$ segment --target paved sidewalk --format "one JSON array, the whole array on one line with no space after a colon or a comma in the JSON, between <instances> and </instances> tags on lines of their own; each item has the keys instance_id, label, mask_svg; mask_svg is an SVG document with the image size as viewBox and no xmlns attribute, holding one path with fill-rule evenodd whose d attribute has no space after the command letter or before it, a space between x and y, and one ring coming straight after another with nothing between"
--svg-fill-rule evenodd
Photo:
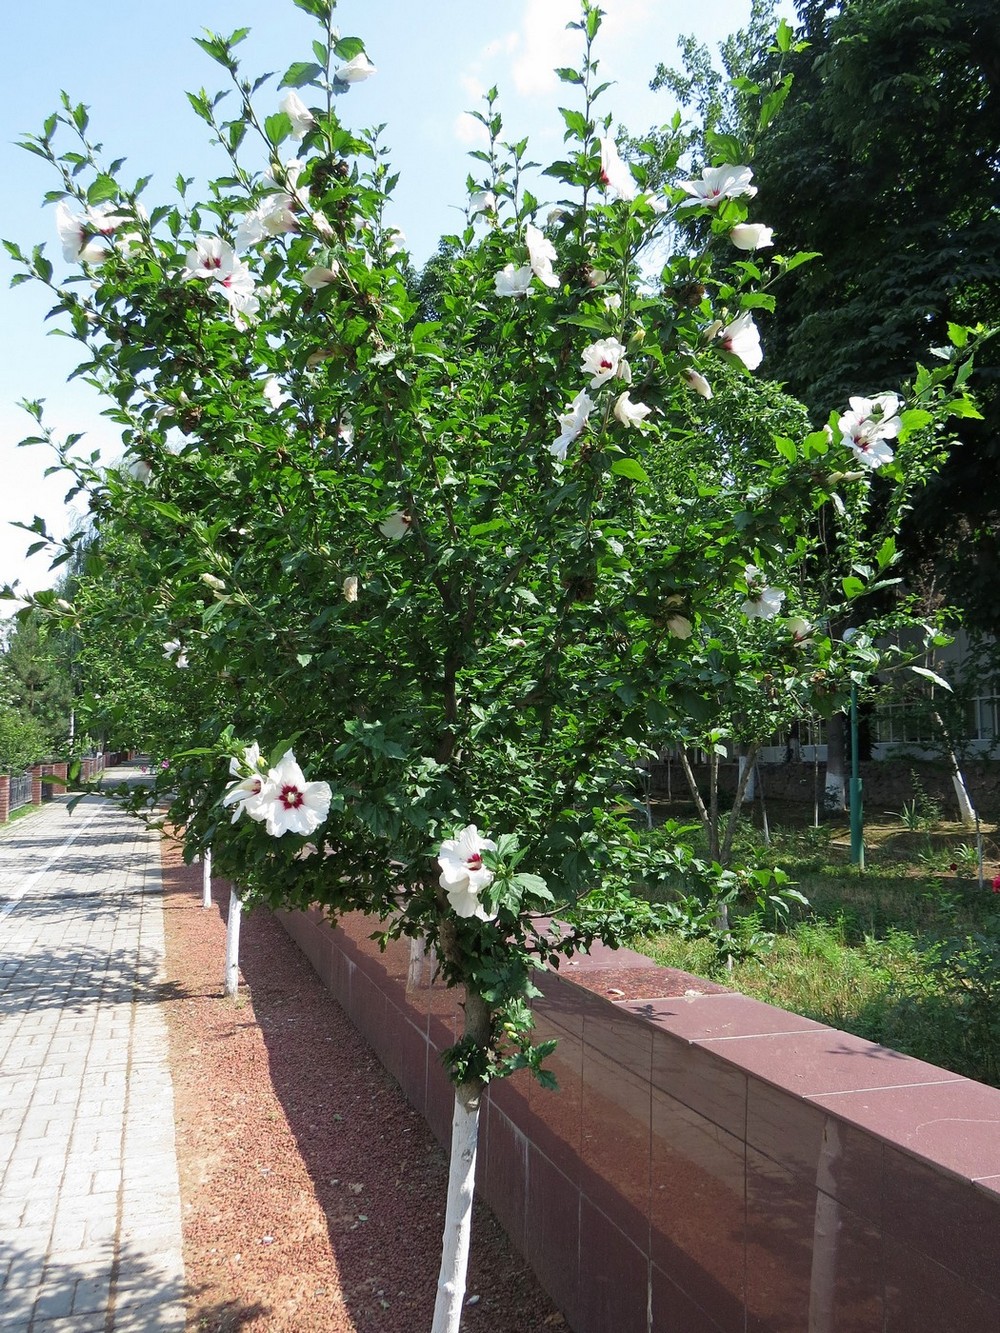
<instances>
[{"instance_id":1,"label":"paved sidewalk","mask_svg":"<svg viewBox=\"0 0 1000 1333\"><path fill-rule=\"evenodd\" d=\"M0 831L0 1328L6 1333L182 1333L184 1323L181 1217L166 1028L158 1008L164 945L158 837L106 799L92 794L69 815L65 796ZM105 775L111 782L138 772L123 767Z\"/></svg>"}]
</instances>

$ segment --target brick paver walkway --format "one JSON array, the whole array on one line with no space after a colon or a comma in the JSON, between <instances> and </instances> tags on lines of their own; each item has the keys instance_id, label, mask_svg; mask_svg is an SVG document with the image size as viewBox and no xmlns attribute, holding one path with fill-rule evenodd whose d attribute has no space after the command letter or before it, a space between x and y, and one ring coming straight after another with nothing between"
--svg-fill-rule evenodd
<instances>
[{"instance_id":1,"label":"brick paver walkway","mask_svg":"<svg viewBox=\"0 0 1000 1333\"><path fill-rule=\"evenodd\" d=\"M89 795L69 815L65 796L0 831L0 1327L7 1333L182 1333L184 1322L181 1219L166 1027L156 1002L162 991L163 927L158 838L103 797ZM126 776L126 770L112 770L109 780Z\"/></svg>"}]
</instances>

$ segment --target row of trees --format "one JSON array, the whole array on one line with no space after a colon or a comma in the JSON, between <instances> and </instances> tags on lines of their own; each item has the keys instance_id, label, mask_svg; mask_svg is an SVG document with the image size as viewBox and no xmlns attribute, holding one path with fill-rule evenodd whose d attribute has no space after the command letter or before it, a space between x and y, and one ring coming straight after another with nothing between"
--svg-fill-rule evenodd
<instances>
[{"instance_id":1,"label":"row of trees","mask_svg":"<svg viewBox=\"0 0 1000 1333\"><path fill-rule=\"evenodd\" d=\"M64 753L71 729L72 701L71 665L74 652L71 633L58 627L46 616L36 610L19 619L6 622L0 627L0 773L16 774L53 753Z\"/></svg>"},{"instance_id":2,"label":"row of trees","mask_svg":"<svg viewBox=\"0 0 1000 1333\"><path fill-rule=\"evenodd\" d=\"M47 285L128 448L128 466L105 474L37 427L88 496L95 532L71 599L39 593L33 607L105 651L80 660L95 707L135 719L170 766L139 801L167 800L191 856L211 842L215 865L254 901L370 912L384 937L406 936L432 949L445 980L464 989L465 1031L445 1058L456 1092L453 1168L435 1333L459 1328L479 1101L490 1080L527 1067L545 1082L545 1047L531 1043L531 973L600 938L612 944L676 916L689 895L725 896L731 885L717 810L708 810L710 856L696 857L683 830L653 848L635 820L635 768L666 742L719 750L726 740L759 741L783 719L837 709L886 662L878 641L902 622L934 635L927 622L877 600L894 586L901 519L948 451L952 420L974 412L963 394L973 338L956 326L938 368L852 389L815 413L752 375L763 357L756 318L775 311L775 287L803 258L768 246L751 167L722 150L685 172L680 132L658 145L662 161L621 162L594 51L603 13L591 0L580 5L580 64L563 70L565 151L541 176L545 200L526 187L527 143L506 134L494 89L479 114L489 138L470 180L465 227L444 241L432 278L419 283L383 218L394 180L376 134L347 124L357 86L375 73L360 40L337 31L332 0L294 0L318 22L311 57L290 66L277 86L245 77L237 56L243 30L198 42L230 79L229 96L190 96L229 161L204 198L155 204L93 145L85 107L68 100L24 146L53 165L63 262L8 246L25 278Z\"/></svg>"}]
</instances>

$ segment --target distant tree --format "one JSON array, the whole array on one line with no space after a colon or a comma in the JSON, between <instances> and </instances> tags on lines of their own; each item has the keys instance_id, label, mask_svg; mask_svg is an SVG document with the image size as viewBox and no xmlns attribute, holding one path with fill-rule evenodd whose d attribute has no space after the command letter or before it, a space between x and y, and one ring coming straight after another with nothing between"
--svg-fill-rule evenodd
<instances>
[{"instance_id":1,"label":"distant tree","mask_svg":"<svg viewBox=\"0 0 1000 1333\"><path fill-rule=\"evenodd\" d=\"M0 673L4 681L3 691L17 714L33 719L43 728L48 740L47 748L58 748L64 745L69 735L72 704L71 662L74 649L72 634L36 609L31 609L12 622L6 634L6 645L0 663Z\"/></svg>"},{"instance_id":2,"label":"distant tree","mask_svg":"<svg viewBox=\"0 0 1000 1333\"><path fill-rule=\"evenodd\" d=\"M820 258L796 272L765 328L766 365L812 407L827 411L853 394L875 394L898 380L915 358L926 363L948 339L948 324L996 324L1000 315L1000 24L994 0L801 0L799 38L810 45L785 57L794 80L782 113L755 149L756 213L774 228L776 247L820 252ZM1000 566L1000 492L995 483L1000 456L1000 352L995 342L982 348L973 385L984 419L964 421L948 462L917 497L907 523L907 582L962 607L966 623L1000 637L1000 605L995 595ZM757 52L758 67L775 60L762 45Z\"/></svg>"},{"instance_id":3,"label":"distant tree","mask_svg":"<svg viewBox=\"0 0 1000 1333\"><path fill-rule=\"evenodd\" d=\"M955 324L996 325L1000 316L1000 28L994 0L799 0L797 32L775 27L775 0L754 0L748 26L722 43L717 56L690 37L681 40L681 69L660 64L652 87L666 89L693 119L682 138L693 161L752 161L758 193L754 212L773 229L776 252L812 251L817 257L786 280L777 309L762 318L765 369L820 414L845 407L850 396L876 394L900 379L915 359L930 365ZM1000 640L1000 608L995 591L1000 569L1000 494L994 482L1000 455L1000 364L996 342L983 345L973 384L983 419L963 419L947 463L916 492L902 528L906 553L899 570L927 613L953 604L966 627ZM842 714L834 714L829 731L828 794L841 805L847 754ZM668 181L688 168L668 153L669 137L652 131L663 177Z\"/></svg>"},{"instance_id":4,"label":"distant tree","mask_svg":"<svg viewBox=\"0 0 1000 1333\"><path fill-rule=\"evenodd\" d=\"M48 736L41 724L35 719L7 706L0 705L0 774L18 775L31 765L43 759L49 750Z\"/></svg>"}]
</instances>

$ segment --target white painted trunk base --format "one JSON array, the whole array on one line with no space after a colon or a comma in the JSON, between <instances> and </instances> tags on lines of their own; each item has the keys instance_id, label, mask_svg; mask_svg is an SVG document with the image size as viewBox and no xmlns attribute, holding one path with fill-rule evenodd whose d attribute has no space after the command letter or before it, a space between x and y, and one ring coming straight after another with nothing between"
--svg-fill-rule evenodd
<instances>
[{"instance_id":1,"label":"white painted trunk base","mask_svg":"<svg viewBox=\"0 0 1000 1333\"><path fill-rule=\"evenodd\" d=\"M459 1333L466 1288L474 1195L479 1116L479 1103L471 1110L467 1109L456 1095L454 1112L447 1201L441 1264L431 1333Z\"/></svg>"},{"instance_id":2,"label":"white painted trunk base","mask_svg":"<svg viewBox=\"0 0 1000 1333\"><path fill-rule=\"evenodd\" d=\"M976 823L976 813L962 774L953 755L953 762L955 766L952 780L955 791L959 809L961 822L968 827L974 827Z\"/></svg>"},{"instance_id":3,"label":"white painted trunk base","mask_svg":"<svg viewBox=\"0 0 1000 1333\"><path fill-rule=\"evenodd\" d=\"M239 939L242 909L242 903L235 889L231 889L227 928L226 960L225 967L225 993L230 996L236 996L238 988L239 958Z\"/></svg>"},{"instance_id":4,"label":"white painted trunk base","mask_svg":"<svg viewBox=\"0 0 1000 1333\"><path fill-rule=\"evenodd\" d=\"M211 894L212 860L211 847L206 847L202 859L203 878L202 889L202 908L209 908L212 904Z\"/></svg>"}]
</instances>

